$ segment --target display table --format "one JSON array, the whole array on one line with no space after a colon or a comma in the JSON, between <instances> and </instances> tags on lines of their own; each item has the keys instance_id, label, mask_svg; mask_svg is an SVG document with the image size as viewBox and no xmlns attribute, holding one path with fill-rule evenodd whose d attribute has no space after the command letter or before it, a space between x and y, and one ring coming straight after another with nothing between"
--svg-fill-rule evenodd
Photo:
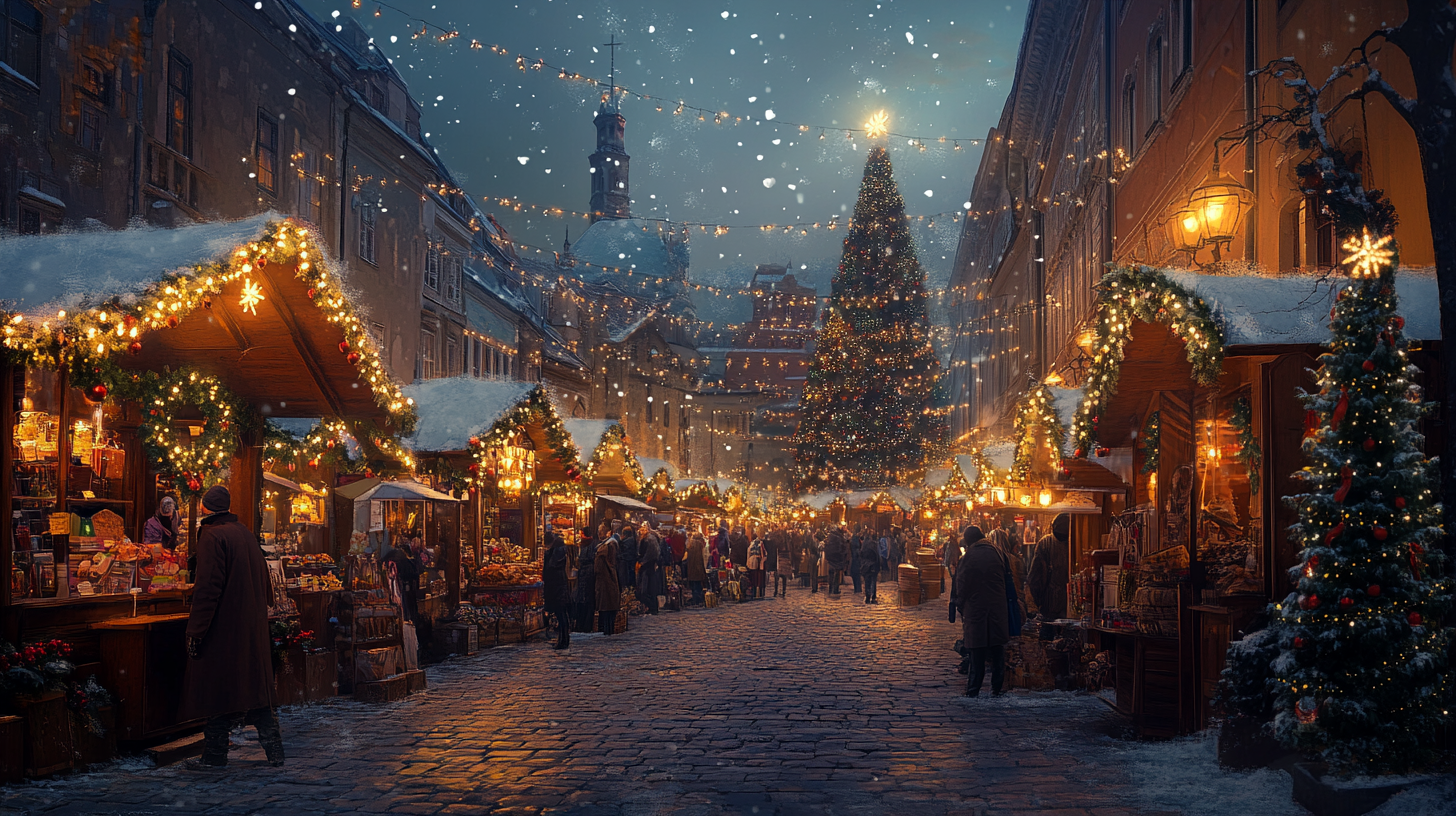
<instances>
[{"instance_id":1,"label":"display table","mask_svg":"<svg viewBox=\"0 0 1456 816\"><path fill-rule=\"evenodd\" d=\"M201 720L185 722L177 720L187 660L185 645L185 635L188 613L179 613L114 618L93 623L89 627L99 635L103 684L115 697L117 737L121 741L137 741L171 733L200 724Z\"/></svg>"},{"instance_id":2,"label":"display table","mask_svg":"<svg viewBox=\"0 0 1456 816\"><path fill-rule=\"evenodd\" d=\"M1192 682L1191 672L1184 672L1182 666L1185 656L1179 638L1156 637L1131 630L1095 626L1088 629L1089 635L1098 641L1100 649L1114 654L1114 684L1117 710L1132 718L1138 737L1167 738L1189 733L1193 712L1188 710L1183 701L1190 699L1181 693L1182 684Z\"/></svg>"}]
</instances>

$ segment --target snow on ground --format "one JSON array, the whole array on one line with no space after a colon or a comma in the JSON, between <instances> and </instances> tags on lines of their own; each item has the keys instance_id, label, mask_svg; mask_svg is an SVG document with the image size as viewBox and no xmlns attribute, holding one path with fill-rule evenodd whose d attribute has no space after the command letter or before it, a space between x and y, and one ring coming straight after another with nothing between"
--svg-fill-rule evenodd
<instances>
[{"instance_id":1,"label":"snow on ground","mask_svg":"<svg viewBox=\"0 0 1456 816\"><path fill-rule=\"evenodd\" d=\"M1134 783L1143 807L1150 810L1176 810L1187 816L1226 816L1230 814L1258 814L1262 816L1305 816L1308 812L1294 801L1292 780L1288 773L1269 769L1250 771L1230 771L1218 766L1215 733L1211 731L1175 740L1152 742L1125 742L1108 739L1107 743Z\"/></svg>"}]
</instances>

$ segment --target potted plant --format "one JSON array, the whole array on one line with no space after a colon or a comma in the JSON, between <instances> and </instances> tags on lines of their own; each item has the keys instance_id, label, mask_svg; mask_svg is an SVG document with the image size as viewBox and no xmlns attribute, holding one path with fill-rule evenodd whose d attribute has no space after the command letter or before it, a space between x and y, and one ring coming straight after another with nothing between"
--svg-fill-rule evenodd
<instances>
[{"instance_id":1,"label":"potted plant","mask_svg":"<svg viewBox=\"0 0 1456 816\"><path fill-rule=\"evenodd\" d=\"M69 660L72 650L70 645L60 640L52 640L45 643L25 645L19 649L6 642L0 642L0 693L9 712L23 720L23 768L26 776L45 776L71 767L73 762L69 717L64 690L75 666Z\"/></svg>"}]
</instances>

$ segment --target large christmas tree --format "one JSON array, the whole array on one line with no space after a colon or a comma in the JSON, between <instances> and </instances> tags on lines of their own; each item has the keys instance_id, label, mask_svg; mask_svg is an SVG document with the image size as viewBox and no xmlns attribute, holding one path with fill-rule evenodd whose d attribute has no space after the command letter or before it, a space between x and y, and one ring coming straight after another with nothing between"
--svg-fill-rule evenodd
<instances>
[{"instance_id":1,"label":"large christmas tree","mask_svg":"<svg viewBox=\"0 0 1456 816\"><path fill-rule=\"evenodd\" d=\"M1451 598L1436 545L1441 533L1435 463L1425 457L1418 423L1427 411L1408 354L1394 286L1395 252L1389 234L1394 225L1387 207L1364 204L1365 221L1345 245L1353 280L1341 290L1330 316L1332 333L1318 371L1319 392L1304 396L1314 431L1304 442L1309 464L1299 475L1310 492L1290 498L1300 514L1290 533L1302 548L1301 563L1290 571L1298 587L1278 607L1273 629L1280 652L1271 667L1276 733L1288 744L1317 752L1341 770L1406 770L1427 758L1448 704L1446 662L1448 631L1442 623Z\"/></svg>"},{"instance_id":2,"label":"large christmas tree","mask_svg":"<svg viewBox=\"0 0 1456 816\"><path fill-rule=\"evenodd\" d=\"M887 151L877 145L869 153L851 227L847 236L801 402L801 419L794 443L799 488L899 485L924 468L927 458L945 451L948 432L940 364L930 343L923 271L919 263Z\"/></svg>"}]
</instances>

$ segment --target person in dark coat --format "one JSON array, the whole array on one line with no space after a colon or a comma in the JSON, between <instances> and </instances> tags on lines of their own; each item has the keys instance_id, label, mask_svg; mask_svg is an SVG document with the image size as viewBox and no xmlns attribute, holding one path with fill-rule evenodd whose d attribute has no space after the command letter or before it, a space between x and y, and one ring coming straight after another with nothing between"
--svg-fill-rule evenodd
<instances>
[{"instance_id":1,"label":"person in dark coat","mask_svg":"<svg viewBox=\"0 0 1456 816\"><path fill-rule=\"evenodd\" d=\"M591 632L596 630L593 626L596 611L595 598L596 583L595 576L595 564L598 545L597 540L588 527L582 529L582 539L577 560L577 580L574 600L576 605L574 617L575 631L582 632Z\"/></svg>"},{"instance_id":2,"label":"person in dark coat","mask_svg":"<svg viewBox=\"0 0 1456 816\"><path fill-rule=\"evenodd\" d=\"M186 633L187 664L179 710L179 720L205 719L203 754L193 767L216 768L226 766L230 732L240 721L255 727L270 764L281 767L286 757L275 709L274 682L267 610L273 594L268 568L256 537L230 511L230 493L220 484L209 489L201 500L204 513L196 545L197 569Z\"/></svg>"},{"instance_id":3,"label":"person in dark coat","mask_svg":"<svg viewBox=\"0 0 1456 816\"><path fill-rule=\"evenodd\" d=\"M979 694L984 679L988 658L991 665L992 696L1002 695L1005 663L1004 645L1009 641L1008 609L1005 583L1007 566L1004 554L985 538L979 526L971 525L966 528L963 538L965 554L960 558L954 583L956 595L954 599L962 617L964 647L970 651L971 664L964 696L974 697Z\"/></svg>"},{"instance_id":4,"label":"person in dark coat","mask_svg":"<svg viewBox=\"0 0 1456 816\"><path fill-rule=\"evenodd\" d=\"M861 590L861 551L864 539L873 535L872 531L865 528L861 525L856 525L854 534L850 539L850 562L849 569L852 579L854 592L858 594Z\"/></svg>"},{"instance_id":5,"label":"person in dark coat","mask_svg":"<svg viewBox=\"0 0 1456 816\"><path fill-rule=\"evenodd\" d=\"M620 549L619 538L607 525L603 525L601 531L605 539L597 549L595 559L595 595L596 609L599 614L602 631L609 636L615 633L615 621L621 606L621 587L618 570Z\"/></svg>"},{"instance_id":6,"label":"person in dark coat","mask_svg":"<svg viewBox=\"0 0 1456 816\"><path fill-rule=\"evenodd\" d=\"M554 650L569 648L571 625L569 611L571 596L568 572L568 552L564 541L560 535L551 532L547 540L547 546L543 554L543 602L546 612L555 619L558 632L557 642L553 646Z\"/></svg>"},{"instance_id":7,"label":"person in dark coat","mask_svg":"<svg viewBox=\"0 0 1456 816\"><path fill-rule=\"evenodd\" d=\"M686 546L684 565L684 574L692 593L692 601L696 606L704 603L704 587L708 580L706 561L707 542L701 534L695 532Z\"/></svg>"},{"instance_id":8,"label":"person in dark coat","mask_svg":"<svg viewBox=\"0 0 1456 816\"><path fill-rule=\"evenodd\" d=\"M750 540L741 526L735 529L729 536L729 558L734 567L741 568L746 566L748 549L750 544Z\"/></svg>"},{"instance_id":9,"label":"person in dark coat","mask_svg":"<svg viewBox=\"0 0 1456 816\"><path fill-rule=\"evenodd\" d=\"M638 557L636 577L636 589L638 600L645 604L649 614L655 615L659 614L658 597L665 594L665 585L660 564L662 544L657 534L645 529L639 538Z\"/></svg>"},{"instance_id":10,"label":"person in dark coat","mask_svg":"<svg viewBox=\"0 0 1456 816\"><path fill-rule=\"evenodd\" d=\"M877 604L877 590L880 571L879 542L876 536L870 534L862 537L859 561L859 568L862 573L864 584L865 604Z\"/></svg>"},{"instance_id":11,"label":"person in dark coat","mask_svg":"<svg viewBox=\"0 0 1456 816\"><path fill-rule=\"evenodd\" d=\"M828 595L836 597L840 595L840 589L844 571L850 566L850 550L843 528L837 527L830 532L825 544L824 554L829 575L829 586Z\"/></svg>"},{"instance_id":12,"label":"person in dark coat","mask_svg":"<svg viewBox=\"0 0 1456 816\"><path fill-rule=\"evenodd\" d=\"M624 521L620 523L614 522L613 527L618 540L618 578L619 586L624 589L635 588L636 565L638 557L639 543L635 526L628 522Z\"/></svg>"},{"instance_id":13,"label":"person in dark coat","mask_svg":"<svg viewBox=\"0 0 1456 816\"><path fill-rule=\"evenodd\" d=\"M1066 618L1068 605L1067 586L1069 575L1069 514L1063 513L1056 516L1052 522L1050 534L1042 537L1036 544L1027 578L1028 591L1042 619L1048 621Z\"/></svg>"}]
</instances>

